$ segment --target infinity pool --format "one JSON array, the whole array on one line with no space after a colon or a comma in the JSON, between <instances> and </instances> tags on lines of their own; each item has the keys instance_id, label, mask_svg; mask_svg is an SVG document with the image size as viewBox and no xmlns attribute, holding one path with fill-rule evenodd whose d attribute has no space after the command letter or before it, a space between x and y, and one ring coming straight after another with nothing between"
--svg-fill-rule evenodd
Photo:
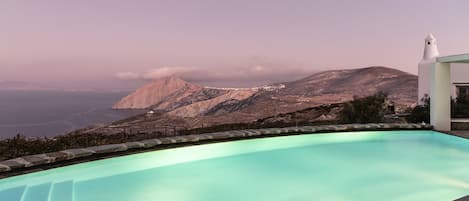
<instances>
[{"instance_id":1,"label":"infinity pool","mask_svg":"<svg viewBox=\"0 0 469 201\"><path fill-rule=\"evenodd\" d=\"M238 141L195 146L143 153L69 166L0 180L0 201L151 201L155 200L168 201L304 201L315 200L338 201L357 200L361 201L374 200L407 200L411 201L426 200L452 200L469 194L469 140L429 131L388 131L384 132L359 132L290 136Z\"/></svg>"}]
</instances>

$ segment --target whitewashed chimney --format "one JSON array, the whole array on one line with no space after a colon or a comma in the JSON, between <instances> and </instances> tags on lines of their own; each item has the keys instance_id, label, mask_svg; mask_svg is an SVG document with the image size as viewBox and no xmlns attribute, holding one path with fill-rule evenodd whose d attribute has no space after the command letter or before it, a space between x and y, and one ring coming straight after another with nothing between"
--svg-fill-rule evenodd
<instances>
[{"instance_id":1,"label":"whitewashed chimney","mask_svg":"<svg viewBox=\"0 0 469 201\"><path fill-rule=\"evenodd\" d=\"M429 34L425 39L425 46L424 51L423 60L434 60L439 56L439 52L437 46L437 41L435 37L431 34Z\"/></svg>"},{"instance_id":2,"label":"whitewashed chimney","mask_svg":"<svg viewBox=\"0 0 469 201\"><path fill-rule=\"evenodd\" d=\"M439 57L439 53L437 45L437 41L435 37L430 33L425 39L424 42L425 40L424 52L422 60L419 62L418 67L418 98L419 104L423 104L420 102L425 95L430 95L430 87L431 89L430 83L431 69L432 65L436 62L436 58Z\"/></svg>"}]
</instances>

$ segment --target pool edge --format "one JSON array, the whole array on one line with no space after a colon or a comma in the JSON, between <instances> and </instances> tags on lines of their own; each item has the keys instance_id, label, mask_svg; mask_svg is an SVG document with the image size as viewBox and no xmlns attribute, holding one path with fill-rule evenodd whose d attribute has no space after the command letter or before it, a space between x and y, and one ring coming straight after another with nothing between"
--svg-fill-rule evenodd
<instances>
[{"instance_id":1,"label":"pool edge","mask_svg":"<svg viewBox=\"0 0 469 201\"><path fill-rule=\"evenodd\" d=\"M138 142L132 142L120 144L107 145L70 150L65 150L58 152L27 156L0 162L0 169L3 164L12 164L12 166L7 166L9 170L0 173L0 179L56 168L82 163L147 152L198 145L253 139L297 135L306 135L343 132L372 131L387 131L410 130L433 130L430 125L414 124L355 124L333 125L275 128L240 130L212 133L161 138L145 140ZM56 161L52 156L59 154L66 156ZM68 153L74 157L67 156ZM449 133L439 132L445 134Z\"/></svg>"}]
</instances>

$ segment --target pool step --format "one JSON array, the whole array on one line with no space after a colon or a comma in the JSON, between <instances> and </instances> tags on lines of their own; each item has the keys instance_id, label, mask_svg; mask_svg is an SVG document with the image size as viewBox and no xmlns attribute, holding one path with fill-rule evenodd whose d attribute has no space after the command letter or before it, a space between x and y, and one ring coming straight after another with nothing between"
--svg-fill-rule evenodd
<instances>
[{"instance_id":1,"label":"pool step","mask_svg":"<svg viewBox=\"0 0 469 201\"><path fill-rule=\"evenodd\" d=\"M49 201L72 201L73 199L73 194L74 182L71 180L62 182L56 183L54 183L52 189Z\"/></svg>"},{"instance_id":2,"label":"pool step","mask_svg":"<svg viewBox=\"0 0 469 201\"><path fill-rule=\"evenodd\" d=\"M50 182L36 185L28 186L23 186L2 190L0 190L0 201L73 201L74 181L69 179L68 181L64 181L56 183Z\"/></svg>"},{"instance_id":3,"label":"pool step","mask_svg":"<svg viewBox=\"0 0 469 201\"><path fill-rule=\"evenodd\" d=\"M21 187L9 188L11 189L0 190L0 200L11 201L21 201L22 198L26 188L26 186L19 186Z\"/></svg>"},{"instance_id":4,"label":"pool step","mask_svg":"<svg viewBox=\"0 0 469 201\"><path fill-rule=\"evenodd\" d=\"M24 195L21 201L48 201L49 196L52 184L51 182L47 183L37 185L29 186L25 189Z\"/></svg>"}]
</instances>

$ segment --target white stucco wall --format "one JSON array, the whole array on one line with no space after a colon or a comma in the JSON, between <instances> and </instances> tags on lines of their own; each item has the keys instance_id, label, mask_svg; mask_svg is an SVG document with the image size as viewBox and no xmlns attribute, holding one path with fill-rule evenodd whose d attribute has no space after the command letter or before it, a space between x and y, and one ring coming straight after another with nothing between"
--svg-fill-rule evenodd
<instances>
[{"instance_id":1,"label":"white stucco wall","mask_svg":"<svg viewBox=\"0 0 469 201\"><path fill-rule=\"evenodd\" d=\"M431 68L433 63L428 61L423 61L419 63L418 68L418 103L421 104L421 102L420 102L425 95L425 94L430 95L430 84Z\"/></svg>"},{"instance_id":2,"label":"white stucco wall","mask_svg":"<svg viewBox=\"0 0 469 201\"><path fill-rule=\"evenodd\" d=\"M456 97L456 89L454 84L452 83L469 83L469 64L451 64L451 97L454 98ZM431 63L427 62L422 62L424 63L419 63L418 69L419 81L418 94L419 102L425 94L431 95L430 94L430 76Z\"/></svg>"},{"instance_id":3,"label":"white stucco wall","mask_svg":"<svg viewBox=\"0 0 469 201\"><path fill-rule=\"evenodd\" d=\"M451 97L454 98L456 97L456 89L454 84L452 83L469 83L469 64L451 64ZM425 63L419 63L419 82L418 93L419 101L420 101L422 97L426 94L430 95L430 76L431 63L427 62L423 62Z\"/></svg>"},{"instance_id":4,"label":"white stucco wall","mask_svg":"<svg viewBox=\"0 0 469 201\"><path fill-rule=\"evenodd\" d=\"M432 64L431 69L430 77L431 81L430 100L430 121L431 125L433 125L435 129L443 131L451 131L451 108L450 104L451 84L451 73L450 68L451 64L447 63L437 63L439 62Z\"/></svg>"},{"instance_id":5,"label":"white stucco wall","mask_svg":"<svg viewBox=\"0 0 469 201\"><path fill-rule=\"evenodd\" d=\"M430 95L431 83L430 84L431 74L431 70L433 66L433 65L436 61L436 59L439 55L436 38L431 34L430 34L425 38L424 43L424 51L422 59L419 63L418 66L418 103L421 104L421 102L420 102L425 95Z\"/></svg>"}]
</instances>

